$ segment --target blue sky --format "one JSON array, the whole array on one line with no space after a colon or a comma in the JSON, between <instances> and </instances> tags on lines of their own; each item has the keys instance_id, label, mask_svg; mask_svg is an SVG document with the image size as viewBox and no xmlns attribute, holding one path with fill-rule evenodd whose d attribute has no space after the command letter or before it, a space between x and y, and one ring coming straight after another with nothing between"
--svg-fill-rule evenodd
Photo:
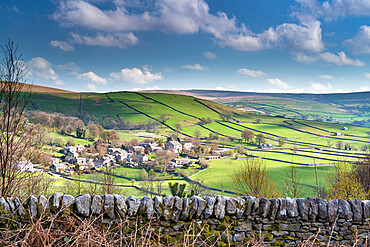
<instances>
[{"instance_id":1,"label":"blue sky","mask_svg":"<svg viewBox=\"0 0 370 247\"><path fill-rule=\"evenodd\" d=\"M0 42L5 43L9 37L19 45L29 69L29 81L36 84L78 91L93 91L97 92L146 89L210 89L266 92L320 93L370 91L370 0L331 0L327 1L309 0L161 0L41 0L37 1L21 0L2 0L0 4Z\"/></svg>"}]
</instances>

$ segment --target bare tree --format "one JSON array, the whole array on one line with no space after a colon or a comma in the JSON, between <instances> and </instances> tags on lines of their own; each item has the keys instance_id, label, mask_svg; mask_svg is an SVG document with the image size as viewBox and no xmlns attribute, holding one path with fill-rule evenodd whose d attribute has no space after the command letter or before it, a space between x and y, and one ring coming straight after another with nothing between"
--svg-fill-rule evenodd
<instances>
[{"instance_id":1,"label":"bare tree","mask_svg":"<svg viewBox=\"0 0 370 247\"><path fill-rule=\"evenodd\" d=\"M269 172L267 171L267 167L263 164L263 160L258 158L254 158L250 159L245 159L244 164L237 169L232 176L232 180L235 188L239 193L246 195L250 195L256 197L264 197L269 198L278 197L280 193L277 189L275 184L271 181Z\"/></svg>"},{"instance_id":2,"label":"bare tree","mask_svg":"<svg viewBox=\"0 0 370 247\"><path fill-rule=\"evenodd\" d=\"M156 157L155 161L160 165L161 169L162 172L167 170L167 168L171 160L176 157L176 154L174 152L170 151L166 151L162 150L164 151L159 151L156 153L157 157Z\"/></svg>"},{"instance_id":3,"label":"bare tree","mask_svg":"<svg viewBox=\"0 0 370 247\"><path fill-rule=\"evenodd\" d=\"M204 180L199 179L195 179L194 182L191 182L189 183L190 189L194 191L194 195L202 195L204 194L206 190L205 187L201 186L204 184Z\"/></svg>"},{"instance_id":4,"label":"bare tree","mask_svg":"<svg viewBox=\"0 0 370 247\"><path fill-rule=\"evenodd\" d=\"M284 184L286 188L286 193L290 196L294 198L296 198L300 197L301 192L301 188L302 186L300 185L301 175L298 171L297 167L291 166L289 170L285 174L287 178L285 179Z\"/></svg>"},{"instance_id":5,"label":"bare tree","mask_svg":"<svg viewBox=\"0 0 370 247\"><path fill-rule=\"evenodd\" d=\"M119 193L119 189L116 185L115 187L116 184L114 180L115 176L114 176L116 173L114 167L106 165L105 165L102 176L99 176L99 177L98 181L102 183L101 187L100 185L101 193L102 194L114 194Z\"/></svg>"},{"instance_id":6,"label":"bare tree","mask_svg":"<svg viewBox=\"0 0 370 247\"><path fill-rule=\"evenodd\" d=\"M18 45L16 45L9 39L7 43L0 47L3 53L3 57L0 62L0 107L1 111L0 120L0 181L1 196L14 196L20 191L25 182L32 174L29 172L30 168L27 164L37 158L41 153L45 131L39 126L30 123L26 117L26 108L31 96L31 86L23 83L26 82L27 67L22 59L22 55L18 53Z\"/></svg>"}]
</instances>

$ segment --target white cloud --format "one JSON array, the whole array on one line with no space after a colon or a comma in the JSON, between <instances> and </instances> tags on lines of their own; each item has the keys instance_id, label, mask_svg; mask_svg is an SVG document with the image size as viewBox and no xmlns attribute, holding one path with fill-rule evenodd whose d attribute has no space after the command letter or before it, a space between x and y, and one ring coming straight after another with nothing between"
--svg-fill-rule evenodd
<instances>
[{"instance_id":1,"label":"white cloud","mask_svg":"<svg viewBox=\"0 0 370 247\"><path fill-rule=\"evenodd\" d=\"M203 56L206 58L211 59L216 59L217 57L217 55L216 54L209 51L205 51L207 52L203 52Z\"/></svg>"},{"instance_id":2,"label":"white cloud","mask_svg":"<svg viewBox=\"0 0 370 247\"><path fill-rule=\"evenodd\" d=\"M55 80L54 83L58 85L65 85L64 81L60 80Z\"/></svg>"},{"instance_id":3,"label":"white cloud","mask_svg":"<svg viewBox=\"0 0 370 247\"><path fill-rule=\"evenodd\" d=\"M309 56L301 52L297 53L296 53L294 57L295 60L301 63L313 63L317 61L317 57L315 56Z\"/></svg>"},{"instance_id":4,"label":"white cloud","mask_svg":"<svg viewBox=\"0 0 370 247\"><path fill-rule=\"evenodd\" d=\"M335 78L331 75L321 75L319 76L321 79L332 80Z\"/></svg>"},{"instance_id":5,"label":"white cloud","mask_svg":"<svg viewBox=\"0 0 370 247\"><path fill-rule=\"evenodd\" d=\"M92 91L97 91L98 89L97 90L97 85L92 83L88 83L87 85L86 83L87 88L91 90Z\"/></svg>"},{"instance_id":6,"label":"white cloud","mask_svg":"<svg viewBox=\"0 0 370 247\"><path fill-rule=\"evenodd\" d=\"M331 0L323 1L322 3L317 0L296 0L299 6L295 6L294 10L292 15L297 17L301 21L315 20L321 18L327 21L331 21L335 20L339 17L354 16L370 16L370 1L366 0Z\"/></svg>"},{"instance_id":7,"label":"white cloud","mask_svg":"<svg viewBox=\"0 0 370 247\"><path fill-rule=\"evenodd\" d=\"M337 65L344 65L361 66L365 66L365 63L361 61L358 59L352 59L348 58L346 54L342 51L343 52L339 52L338 55L328 52L322 53L320 54L320 58L325 61L331 63L333 63Z\"/></svg>"},{"instance_id":8,"label":"white cloud","mask_svg":"<svg viewBox=\"0 0 370 247\"><path fill-rule=\"evenodd\" d=\"M237 73L244 75L247 75L253 77L260 77L265 75L267 74L260 70L251 70L244 68L237 70Z\"/></svg>"},{"instance_id":9,"label":"white cloud","mask_svg":"<svg viewBox=\"0 0 370 247\"><path fill-rule=\"evenodd\" d=\"M370 73L364 72L366 73L364 73L366 78L370 79Z\"/></svg>"},{"instance_id":10,"label":"white cloud","mask_svg":"<svg viewBox=\"0 0 370 247\"><path fill-rule=\"evenodd\" d=\"M325 84L327 85L318 82L310 81L309 84L310 87L309 90L315 92L323 92L328 91L334 88L332 86L330 83Z\"/></svg>"},{"instance_id":11,"label":"white cloud","mask_svg":"<svg viewBox=\"0 0 370 247\"><path fill-rule=\"evenodd\" d=\"M50 62L43 58L39 57L34 57L36 58L33 58L29 61L27 63L28 68L31 74L34 74L38 76L39 77L50 80L54 80L54 81L58 79L58 76L54 70L53 71L52 65Z\"/></svg>"},{"instance_id":12,"label":"white cloud","mask_svg":"<svg viewBox=\"0 0 370 247\"><path fill-rule=\"evenodd\" d=\"M161 73L152 73L147 70L142 70L138 68L134 68L130 69L129 68L125 68L118 72L114 72L110 73L110 77L116 80L119 80L126 81L138 84L145 84L151 82L157 81L158 80L162 80L163 78Z\"/></svg>"},{"instance_id":13,"label":"white cloud","mask_svg":"<svg viewBox=\"0 0 370 247\"><path fill-rule=\"evenodd\" d=\"M361 26L359 31L354 38L346 40L344 43L348 46L351 51L357 54L370 54L370 26L362 25L364 26Z\"/></svg>"},{"instance_id":14,"label":"white cloud","mask_svg":"<svg viewBox=\"0 0 370 247\"><path fill-rule=\"evenodd\" d=\"M91 71L89 72L77 75L76 78L81 80L85 80L98 84L102 85L106 85L107 84L107 80L98 76L93 72Z\"/></svg>"},{"instance_id":15,"label":"white cloud","mask_svg":"<svg viewBox=\"0 0 370 247\"><path fill-rule=\"evenodd\" d=\"M120 33L106 34L102 34L100 33L93 37L87 36L82 36L78 34L74 33L71 33L70 35L72 39L71 43L81 44L91 46L97 46L112 47L125 48L129 46L137 44L138 40L138 39L134 34L130 32L131 33Z\"/></svg>"},{"instance_id":16,"label":"white cloud","mask_svg":"<svg viewBox=\"0 0 370 247\"><path fill-rule=\"evenodd\" d=\"M369 86L364 86L359 88L361 89L359 90L364 91L370 91L370 90Z\"/></svg>"},{"instance_id":17,"label":"white cloud","mask_svg":"<svg viewBox=\"0 0 370 247\"><path fill-rule=\"evenodd\" d=\"M192 65L183 65L182 68L187 69L193 70L204 71L208 71L210 70L206 67L199 64L196 64Z\"/></svg>"},{"instance_id":18,"label":"white cloud","mask_svg":"<svg viewBox=\"0 0 370 247\"><path fill-rule=\"evenodd\" d=\"M324 47L321 37L321 22L312 20L304 22L300 24L286 23L279 25L274 28L272 27L261 33L254 33L246 27L245 23L238 23L235 17L230 18L223 12L211 13L209 5L203 0L183 0L179 1L169 0L155 0L147 2L147 7L135 8L135 11L130 11L130 5L121 4L114 4L111 9L104 8L99 8L98 3L94 5L91 1L77 0L61 0L57 9L52 16L60 25L69 27L80 26L93 30L103 32L128 32L139 31L158 30L180 34L190 34L202 32L210 34L215 38L217 43L221 46L228 46L238 50L248 51L252 51L272 48L277 46L294 50L318 52L322 51Z\"/></svg>"},{"instance_id":19,"label":"white cloud","mask_svg":"<svg viewBox=\"0 0 370 247\"><path fill-rule=\"evenodd\" d=\"M61 41L53 40L49 42L52 47L58 48L65 51L74 51L74 47L66 42L65 41Z\"/></svg>"},{"instance_id":20,"label":"white cloud","mask_svg":"<svg viewBox=\"0 0 370 247\"><path fill-rule=\"evenodd\" d=\"M71 75L75 75L74 76L80 73L82 70L76 63L72 62L68 62L68 63L60 65L59 65L56 67L60 70L65 70L69 71L70 76Z\"/></svg>"},{"instance_id":21,"label":"white cloud","mask_svg":"<svg viewBox=\"0 0 370 247\"><path fill-rule=\"evenodd\" d=\"M276 86L279 88L283 89L287 89L291 88L288 84L284 82L277 78L272 78L270 79L266 79L271 85Z\"/></svg>"}]
</instances>

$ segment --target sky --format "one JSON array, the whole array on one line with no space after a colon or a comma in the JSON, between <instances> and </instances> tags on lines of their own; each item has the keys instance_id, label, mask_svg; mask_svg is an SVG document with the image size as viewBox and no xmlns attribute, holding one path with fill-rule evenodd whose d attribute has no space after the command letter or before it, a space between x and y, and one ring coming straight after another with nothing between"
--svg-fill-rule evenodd
<instances>
[{"instance_id":1,"label":"sky","mask_svg":"<svg viewBox=\"0 0 370 247\"><path fill-rule=\"evenodd\" d=\"M364 91L370 91L370 0L226 0L41 0L35 1L23 0L0 0L0 43L5 44L9 38L18 44L29 70L28 81L34 84L84 92L100 92L134 90L185 89L201 89L288 93L334 93Z\"/></svg>"}]
</instances>

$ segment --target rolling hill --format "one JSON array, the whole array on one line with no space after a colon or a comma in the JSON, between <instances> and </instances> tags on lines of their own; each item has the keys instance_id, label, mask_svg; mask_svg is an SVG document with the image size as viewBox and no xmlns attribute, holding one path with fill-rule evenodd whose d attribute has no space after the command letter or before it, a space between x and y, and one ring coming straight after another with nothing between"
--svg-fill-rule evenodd
<instances>
[{"instance_id":1,"label":"rolling hill","mask_svg":"<svg viewBox=\"0 0 370 247\"><path fill-rule=\"evenodd\" d=\"M329 122L338 122L370 127L370 98L370 92L345 93L327 94L306 94L264 93L244 92L230 91L200 90L170 91L161 90L160 93L181 94L191 96L220 103L241 110L260 114L276 116L285 116L291 118L304 119L308 119L312 120L317 119ZM145 91L153 93L155 91Z\"/></svg>"},{"instance_id":2,"label":"rolling hill","mask_svg":"<svg viewBox=\"0 0 370 247\"><path fill-rule=\"evenodd\" d=\"M57 112L68 115L77 116L87 121L92 120L104 124L115 122L120 129L144 128L149 124L157 124L145 131L155 131L158 135L167 136L176 132L183 139L202 138L203 143L212 143L222 146L232 148L236 145L243 145L249 155L262 158L270 170L272 176L277 182L280 187L290 166L297 166L302 171L303 177L304 195L311 195L314 187L314 164L319 165L317 170L324 181L333 164L343 160L351 162L363 157L365 146L370 144L370 128L334 123L281 117L277 116L259 115L253 112L247 112L214 102L187 95L152 92L114 92L101 94L79 93L35 93L29 106L29 110L38 110L48 112ZM228 190L232 190L231 174L244 161L232 159L212 161L209 169L191 178L202 179L206 185ZM252 130L255 135L260 134L264 135L267 143L273 145L274 149L270 150L259 149L256 145L248 144L241 140L241 132L246 129ZM216 141L205 138L211 135L215 135L219 137ZM338 143L347 146L347 150L337 149ZM278 145L284 139L285 145ZM342 132L338 137L336 132ZM349 130L342 130L345 126Z\"/></svg>"}]
</instances>

